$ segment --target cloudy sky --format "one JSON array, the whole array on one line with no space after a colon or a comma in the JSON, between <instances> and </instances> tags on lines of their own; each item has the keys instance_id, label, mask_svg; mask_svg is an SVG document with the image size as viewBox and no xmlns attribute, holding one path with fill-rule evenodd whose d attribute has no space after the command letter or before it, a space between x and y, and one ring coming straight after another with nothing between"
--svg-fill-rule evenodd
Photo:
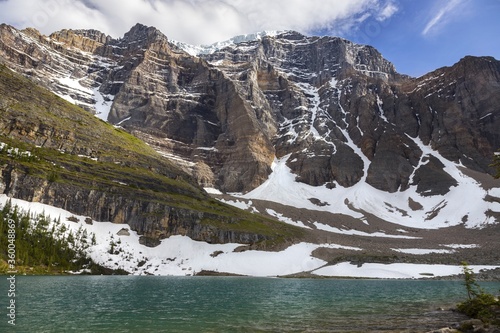
<instances>
[{"instance_id":1,"label":"cloudy sky","mask_svg":"<svg viewBox=\"0 0 500 333\"><path fill-rule=\"evenodd\" d=\"M442 66L451 65L466 55L491 55L500 60L500 0L274 0L66 0L0 0L0 22L11 24L17 28L34 27L46 34L65 28L93 28L119 38L137 22L159 28L167 37L192 44L208 44L238 35L266 30L295 30L308 35L325 35L340 36L356 42L375 46L386 58L394 63L399 72L417 76Z\"/></svg>"}]
</instances>

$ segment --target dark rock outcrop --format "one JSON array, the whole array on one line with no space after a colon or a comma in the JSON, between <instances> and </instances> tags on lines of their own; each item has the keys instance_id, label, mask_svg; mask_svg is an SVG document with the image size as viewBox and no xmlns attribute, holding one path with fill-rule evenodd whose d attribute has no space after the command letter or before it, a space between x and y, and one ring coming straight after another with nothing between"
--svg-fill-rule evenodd
<instances>
[{"instance_id":1,"label":"dark rock outcrop","mask_svg":"<svg viewBox=\"0 0 500 333\"><path fill-rule=\"evenodd\" d=\"M147 197L138 198L134 196L123 194L121 188L101 190L85 189L78 185L54 183L26 174L8 166L1 169L3 193L9 196L28 201L39 202L49 205L62 208L78 215L88 216L97 221L109 221L119 224L128 224L130 228L146 238L157 245L159 240L166 238L172 235L184 235L196 240L212 243L233 243L252 244L267 240L266 236L243 231L223 230L202 222L206 220L222 220L220 215L201 212L190 209L177 208L167 204L159 202Z\"/></svg>"}]
</instances>

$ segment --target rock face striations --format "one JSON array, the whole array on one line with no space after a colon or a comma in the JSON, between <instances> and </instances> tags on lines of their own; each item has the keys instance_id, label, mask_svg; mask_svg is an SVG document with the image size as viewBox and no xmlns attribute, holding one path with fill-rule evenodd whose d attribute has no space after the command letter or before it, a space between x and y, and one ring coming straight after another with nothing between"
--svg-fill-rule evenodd
<instances>
[{"instance_id":1,"label":"rock face striations","mask_svg":"<svg viewBox=\"0 0 500 333\"><path fill-rule=\"evenodd\" d=\"M174 235L184 235L196 240L212 243L236 242L262 248L279 247L299 236L301 232L290 226L225 205L210 197L198 185L195 180L144 143L122 129L104 122L86 111L67 102L0 64L0 194L28 201L39 202L68 210L75 214L87 216L97 221L109 221L120 224L127 224L140 235L143 243L150 246L158 245L161 239Z\"/></svg>"},{"instance_id":2,"label":"rock face striations","mask_svg":"<svg viewBox=\"0 0 500 333\"><path fill-rule=\"evenodd\" d=\"M314 186L349 188L362 182L384 192L393 193L414 187L421 196L445 195L458 181L446 171L442 160L423 150L429 149L448 160L480 173L493 174L490 163L500 144L500 61L486 57L466 57L451 67L442 68L418 78L402 75L374 48L333 37L307 37L295 32L256 35L246 39L240 36L235 43L221 43L224 47L192 47L171 41L155 28L137 25L118 40L93 30L64 30L46 37L31 29L22 32L3 24L0 28L0 61L14 70L29 76L60 96L128 130L177 162L204 187L215 187L226 192L246 192L254 189L269 178L275 158L288 157L287 164L297 181Z\"/></svg>"}]
</instances>

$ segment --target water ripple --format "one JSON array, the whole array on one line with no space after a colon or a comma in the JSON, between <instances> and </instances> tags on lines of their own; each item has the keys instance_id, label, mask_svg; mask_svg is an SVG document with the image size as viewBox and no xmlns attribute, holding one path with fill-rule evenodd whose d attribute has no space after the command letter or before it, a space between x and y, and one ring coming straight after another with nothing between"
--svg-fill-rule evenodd
<instances>
[{"instance_id":1,"label":"water ripple","mask_svg":"<svg viewBox=\"0 0 500 333\"><path fill-rule=\"evenodd\" d=\"M465 297L465 291L461 282L445 281L411 281L288 279L197 277L192 278L155 277L80 276L76 277L18 277L18 332L84 332L224 332L419 332L447 326L451 323L460 319L452 311L435 311L440 306L452 305ZM492 283L484 286L497 291L500 283ZM0 286L5 290L6 284L3 280Z\"/></svg>"}]
</instances>

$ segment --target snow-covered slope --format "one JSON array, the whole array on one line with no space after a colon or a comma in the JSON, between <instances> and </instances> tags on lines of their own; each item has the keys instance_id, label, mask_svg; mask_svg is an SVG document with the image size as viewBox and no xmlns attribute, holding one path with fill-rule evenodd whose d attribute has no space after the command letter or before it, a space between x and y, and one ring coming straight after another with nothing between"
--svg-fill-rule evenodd
<instances>
[{"instance_id":1,"label":"snow-covered slope","mask_svg":"<svg viewBox=\"0 0 500 333\"><path fill-rule=\"evenodd\" d=\"M296 181L296 177L286 164L291 155L276 160L273 166L273 171L268 180L259 187L246 194L233 194L246 199L259 199L311 210L317 210L340 214L348 215L358 219L366 219L366 214L372 214L381 219L392 223L408 227L427 229L443 228L458 225L463 225L468 228L479 228L492 224L498 223L491 213L500 213L500 188L484 189L479 182L465 174L463 166L449 161L417 140L416 141L424 152L422 159L430 155L438 157L441 162L446 165L445 170L458 181L458 185L451 188L450 192L445 195L426 196L416 192L416 187L411 187L403 192L389 193L377 189L361 181L351 187L343 187L337 184L333 189L326 186L313 186ZM317 199L321 201L322 205L313 204L310 199ZM485 201L487 196L497 199Z\"/></svg>"},{"instance_id":2,"label":"snow-covered slope","mask_svg":"<svg viewBox=\"0 0 500 333\"><path fill-rule=\"evenodd\" d=\"M173 236L162 241L160 245L154 248L147 247L139 243L139 236L133 231L128 230L126 225L92 221L90 225L84 216L77 216L62 209L38 203L32 203L0 195L0 206L5 205L9 199L13 205L32 214L44 214L54 220L59 220L68 227L66 233L76 233L78 229L85 230L89 236L95 234L96 244L87 249L89 255L95 262L112 269L123 269L135 275L164 275L185 276L207 271L253 276L281 276L305 272L311 272L316 275L327 276L386 278L426 278L430 276L446 276L460 273L460 267L451 265L392 264L394 265L369 264L361 266L347 263L342 263L329 267L326 261L313 257L312 252L318 248L341 249L360 251L360 248L347 247L331 243L323 244L300 243L293 245L280 252L253 251L234 252L242 244L210 244L196 241L184 236ZM475 271L494 269L500 266L475 265L470 267ZM115 252L110 253L111 243Z\"/></svg>"}]
</instances>

